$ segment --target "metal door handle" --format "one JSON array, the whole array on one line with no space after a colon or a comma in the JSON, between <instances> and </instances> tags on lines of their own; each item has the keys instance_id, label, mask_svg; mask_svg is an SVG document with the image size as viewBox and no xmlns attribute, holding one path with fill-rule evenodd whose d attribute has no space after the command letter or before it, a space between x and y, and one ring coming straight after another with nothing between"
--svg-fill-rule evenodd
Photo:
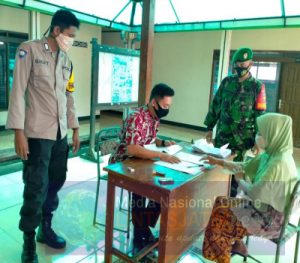
<instances>
[{"instance_id":1,"label":"metal door handle","mask_svg":"<svg viewBox=\"0 0 300 263\"><path fill-rule=\"evenodd\" d=\"M280 98L278 101L278 109L281 109L282 104L282 100Z\"/></svg>"}]
</instances>

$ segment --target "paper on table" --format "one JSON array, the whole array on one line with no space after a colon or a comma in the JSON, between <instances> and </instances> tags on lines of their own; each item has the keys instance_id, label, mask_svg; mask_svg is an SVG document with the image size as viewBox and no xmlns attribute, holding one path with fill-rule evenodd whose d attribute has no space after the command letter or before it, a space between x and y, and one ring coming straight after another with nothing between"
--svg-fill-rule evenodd
<instances>
[{"instance_id":1,"label":"paper on table","mask_svg":"<svg viewBox=\"0 0 300 263\"><path fill-rule=\"evenodd\" d=\"M160 161L156 161L155 164L169 168L174 170L179 171L190 174L197 174L201 172L202 172L202 168L199 166L200 167L195 167L192 163L183 161L179 163L173 164L166 162Z\"/></svg>"},{"instance_id":2,"label":"paper on table","mask_svg":"<svg viewBox=\"0 0 300 263\"><path fill-rule=\"evenodd\" d=\"M146 149L155 151L162 152L172 155L173 155L182 150L182 148L179 144L178 146L177 144L166 147L158 147L154 144L147 144L149 145L144 145L144 149L145 147Z\"/></svg>"},{"instance_id":3,"label":"paper on table","mask_svg":"<svg viewBox=\"0 0 300 263\"><path fill-rule=\"evenodd\" d=\"M220 147L221 150L224 150L228 148L229 144L229 143L226 144Z\"/></svg>"},{"instance_id":4,"label":"paper on table","mask_svg":"<svg viewBox=\"0 0 300 263\"><path fill-rule=\"evenodd\" d=\"M206 156L208 156L204 154L200 155L191 154L183 152L180 152L174 155L179 158L182 161L184 161L195 164L203 164L204 161L201 159Z\"/></svg>"},{"instance_id":5,"label":"paper on table","mask_svg":"<svg viewBox=\"0 0 300 263\"><path fill-rule=\"evenodd\" d=\"M229 149L227 149L228 144L225 145L220 148L215 148L212 144L208 144L206 140L205 139L201 139L194 142L196 143L192 145L193 149L198 152L200 153L204 153L210 155L220 158L226 158L231 155L231 150Z\"/></svg>"}]
</instances>

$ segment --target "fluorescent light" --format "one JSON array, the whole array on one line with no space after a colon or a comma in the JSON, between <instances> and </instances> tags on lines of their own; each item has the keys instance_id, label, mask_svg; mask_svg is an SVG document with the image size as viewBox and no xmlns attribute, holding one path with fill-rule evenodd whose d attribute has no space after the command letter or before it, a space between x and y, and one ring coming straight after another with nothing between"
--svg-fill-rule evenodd
<instances>
[{"instance_id":1,"label":"fluorescent light","mask_svg":"<svg viewBox=\"0 0 300 263\"><path fill-rule=\"evenodd\" d=\"M4 45L5 43L1 41L0 40L0 45Z\"/></svg>"}]
</instances>

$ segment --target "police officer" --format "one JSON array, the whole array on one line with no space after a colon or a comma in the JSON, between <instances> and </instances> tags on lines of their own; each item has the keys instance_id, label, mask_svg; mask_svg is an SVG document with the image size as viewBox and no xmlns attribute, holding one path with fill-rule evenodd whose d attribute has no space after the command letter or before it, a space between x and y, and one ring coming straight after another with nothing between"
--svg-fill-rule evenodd
<instances>
[{"instance_id":1,"label":"police officer","mask_svg":"<svg viewBox=\"0 0 300 263\"><path fill-rule=\"evenodd\" d=\"M52 214L58 207L58 193L66 179L68 149L67 136L67 128L73 129L73 153L77 152L80 146L79 135L79 125L75 110L73 94L74 88L73 66L66 52L71 47L80 23L73 13L65 10L59 10L54 15L51 22L49 35L39 40L29 41L21 44L17 52L14 73L13 84L8 113L7 128L15 130L15 148L17 155L21 157L24 165L23 170L24 191L23 196L23 204L20 211L21 220L18 227L23 231L24 242L22 256L22 263L35 263L39 261L36 254L35 229L39 226L36 240L56 249L63 249L66 245L66 241L55 233L51 226Z\"/></svg>"},{"instance_id":2,"label":"police officer","mask_svg":"<svg viewBox=\"0 0 300 263\"><path fill-rule=\"evenodd\" d=\"M207 127L208 131L206 138L208 142L212 142L212 130L217 123L217 127L215 141L215 146L220 147L225 144L229 143L229 147L236 155L234 161L242 161L246 150L250 149L254 146L256 130L256 119L259 115L263 114L266 109L266 103L265 88L263 83L251 76L250 70L253 64L253 53L251 49L247 47L242 47L235 52L232 61L235 74L228 76L223 79L210 107L204 123ZM232 180L234 185L236 183Z\"/></svg>"}]
</instances>

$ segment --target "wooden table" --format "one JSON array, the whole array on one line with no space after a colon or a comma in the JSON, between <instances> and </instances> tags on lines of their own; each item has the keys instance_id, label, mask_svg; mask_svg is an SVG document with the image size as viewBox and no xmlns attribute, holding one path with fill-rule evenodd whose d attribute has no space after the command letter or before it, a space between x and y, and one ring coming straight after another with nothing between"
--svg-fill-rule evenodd
<instances>
[{"instance_id":1,"label":"wooden table","mask_svg":"<svg viewBox=\"0 0 300 263\"><path fill-rule=\"evenodd\" d=\"M110 165L104 168L108 173L107 205L105 243L105 263L111 263L113 254L129 262L136 262L136 260L128 257L116 249L112 247L113 239L114 205L115 201L115 188L120 187L155 201L161 204L160 231L158 243L153 245L152 248L158 245L158 250L159 254L158 261L160 263L165 262L169 263L174 262L195 242L206 226L208 222L214 202L215 198L222 195L228 195L230 182L230 176L224 173L221 167L217 167L209 171L205 171L201 174L195 175L191 175L153 164L155 163L151 160L130 159L123 162ZM173 177L175 184L167 185L161 185L158 181L158 177L153 174L153 170L165 174L169 177ZM127 166L135 169L134 173L127 170Z\"/></svg>"}]
</instances>

